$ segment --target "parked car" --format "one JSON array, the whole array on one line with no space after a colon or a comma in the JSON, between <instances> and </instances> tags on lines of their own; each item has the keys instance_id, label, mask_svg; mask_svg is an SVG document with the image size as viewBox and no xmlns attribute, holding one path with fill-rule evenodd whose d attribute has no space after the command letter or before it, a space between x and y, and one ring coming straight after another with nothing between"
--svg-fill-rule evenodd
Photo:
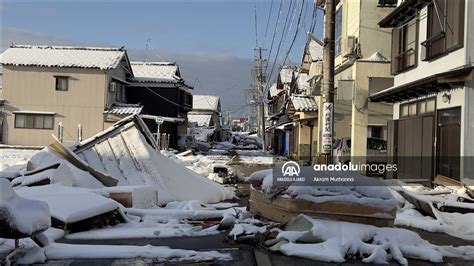
<instances>
[{"instance_id":1,"label":"parked car","mask_svg":"<svg viewBox=\"0 0 474 266\"><path fill-rule=\"evenodd\" d=\"M387 161L387 143L385 140L374 138L367 138L367 155L365 159L366 163L371 164L375 163L378 164L383 163L384 165ZM349 163L351 160L351 146L352 142L351 138L339 138L334 141L333 149L334 158L334 162L341 162L345 164Z\"/></svg>"}]
</instances>

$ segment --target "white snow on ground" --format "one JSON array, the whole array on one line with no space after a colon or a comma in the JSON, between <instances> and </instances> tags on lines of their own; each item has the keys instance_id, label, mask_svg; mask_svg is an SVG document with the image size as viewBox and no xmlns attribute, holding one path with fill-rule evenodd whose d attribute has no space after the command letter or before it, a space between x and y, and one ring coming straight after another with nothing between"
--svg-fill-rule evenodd
<instances>
[{"instance_id":1,"label":"white snow on ground","mask_svg":"<svg viewBox=\"0 0 474 266\"><path fill-rule=\"evenodd\" d=\"M101 214L115 210L119 208L119 204L112 200L97 194L87 189L81 188L66 187L59 184L54 184L50 185L29 187L23 187L15 190L19 195L26 198L44 201L49 205L51 216L61 221L68 223L72 223Z\"/></svg>"},{"instance_id":2,"label":"white snow on ground","mask_svg":"<svg viewBox=\"0 0 474 266\"><path fill-rule=\"evenodd\" d=\"M0 179L0 212L2 219L5 219L9 223L13 230L16 230L24 234L29 235L38 231L47 229L50 225L51 221L48 206L47 204L41 201L31 200L18 196L13 189L9 181L5 179Z\"/></svg>"},{"instance_id":3,"label":"white snow on ground","mask_svg":"<svg viewBox=\"0 0 474 266\"><path fill-rule=\"evenodd\" d=\"M302 219L304 223L310 223L310 230L289 231L281 232L276 238L288 241L280 243L279 250L286 255L330 262L343 263L349 256L363 256L362 262L369 263L384 264L391 260L394 260L403 265L408 265L406 258L425 260L435 263L439 263L443 261L443 257L455 257L470 260L474 259L474 246L468 246L457 247L447 246L436 246L423 239L417 234L409 230L394 228L381 228L369 225L314 219L304 215L300 215L296 219ZM296 242L300 239L312 239L311 243L306 243Z\"/></svg>"},{"instance_id":4,"label":"white snow on ground","mask_svg":"<svg viewBox=\"0 0 474 266\"><path fill-rule=\"evenodd\" d=\"M55 260L62 259L104 259L109 258L113 259L128 258L152 258L158 261L174 261L178 262L183 261L205 261L217 259L218 260L231 260L231 255L222 253L215 251L197 251L191 250L173 249L163 246L153 246L149 245L143 246L129 246L91 245L85 245L63 244L55 243L45 248L46 258Z\"/></svg>"},{"instance_id":5,"label":"white snow on ground","mask_svg":"<svg viewBox=\"0 0 474 266\"><path fill-rule=\"evenodd\" d=\"M0 148L0 178L5 177L13 177L19 175L24 169L25 171L28 160L34 154L38 152L38 150L24 149L20 149Z\"/></svg>"}]
</instances>

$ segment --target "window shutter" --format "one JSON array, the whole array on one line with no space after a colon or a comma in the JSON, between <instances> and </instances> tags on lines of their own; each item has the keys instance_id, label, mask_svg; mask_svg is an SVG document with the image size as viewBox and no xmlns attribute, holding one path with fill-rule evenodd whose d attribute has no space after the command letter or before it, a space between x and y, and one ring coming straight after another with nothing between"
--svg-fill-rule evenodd
<instances>
[{"instance_id":1,"label":"window shutter","mask_svg":"<svg viewBox=\"0 0 474 266\"><path fill-rule=\"evenodd\" d=\"M398 72L399 68L399 61L398 57L400 50L400 28L394 28L392 31L392 45L391 64L391 74L395 76Z\"/></svg>"},{"instance_id":2,"label":"window shutter","mask_svg":"<svg viewBox=\"0 0 474 266\"><path fill-rule=\"evenodd\" d=\"M464 26L464 6L465 0L450 0L446 8L446 30L445 28L446 36L446 48L448 49L455 46L463 44Z\"/></svg>"}]
</instances>

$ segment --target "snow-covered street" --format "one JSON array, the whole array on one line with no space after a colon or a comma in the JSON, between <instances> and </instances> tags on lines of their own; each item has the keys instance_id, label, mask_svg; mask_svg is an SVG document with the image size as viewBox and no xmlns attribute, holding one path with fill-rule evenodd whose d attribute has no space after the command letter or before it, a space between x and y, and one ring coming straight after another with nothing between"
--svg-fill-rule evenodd
<instances>
[{"instance_id":1,"label":"snow-covered street","mask_svg":"<svg viewBox=\"0 0 474 266\"><path fill-rule=\"evenodd\" d=\"M400 189L384 188L387 193L376 187L356 188L351 193L347 189L307 187L289 187L286 193L291 197L318 202L337 200L374 204L377 197L390 195L389 189L394 196L385 199L381 206L397 206L394 229L353 223L320 220L301 216L285 225L265 219L248 211L247 206L250 194L250 186L259 187L268 194L274 191L271 184L271 170L256 171L280 165L286 160L258 150L225 149L226 143L202 153L162 151L159 157L151 157L157 161L168 161L168 170L161 173L162 177L173 176L175 170L169 167L184 167L195 173L203 176L222 190L228 190L239 197L222 200L172 200L172 195L168 196L166 202L162 202L152 193L162 193L162 188L155 192L142 183L136 186L126 183L117 187L104 187L95 181L96 186L90 186L93 176L62 159L63 166L30 174L33 169L26 170L27 161L31 161L30 167L41 168L54 162L51 150L44 151L16 149L2 149L1 155L3 175L16 175L12 183L15 187L9 191L8 182L2 182L3 195L0 208L4 207L19 218L24 210L11 206L6 191L18 195L15 201L30 200L46 202L52 219L51 228L41 233L40 246L27 238L20 240L20 252L7 259L18 263L49 262L69 260L80 262L92 259L106 263L119 262L183 262L214 261L220 264L247 263L260 263L243 254L251 253L253 257L263 258L274 263L284 263L286 256L300 257L301 263L310 265L312 260L340 263L346 261L354 264L396 262L403 264L425 261L438 263L445 262L461 264L474 259L474 231L472 225L472 213L461 214L457 213L441 214L435 218L423 215L400 195ZM0 239L0 254L7 254L14 246L14 240ZM38 224L28 230L27 224L17 228L31 234L40 228ZM125 180L130 180L127 173L120 169L126 164L119 162L116 167ZM192 191L192 178L177 191ZM132 204L128 206L121 196L131 193ZM268 247L252 250L246 248L248 244ZM29 186L46 178L50 183ZM84 160L91 163L91 153L85 153ZM360 194L372 196L360 199ZM148 150L146 154L153 154L155 150ZM138 178L140 172L131 174Z\"/></svg>"}]
</instances>

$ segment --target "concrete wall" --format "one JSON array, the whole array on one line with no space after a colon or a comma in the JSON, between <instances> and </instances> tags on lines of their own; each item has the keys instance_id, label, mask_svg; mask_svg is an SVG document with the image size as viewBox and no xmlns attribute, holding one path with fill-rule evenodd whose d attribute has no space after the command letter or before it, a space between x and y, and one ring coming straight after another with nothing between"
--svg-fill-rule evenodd
<instances>
[{"instance_id":1,"label":"concrete wall","mask_svg":"<svg viewBox=\"0 0 474 266\"><path fill-rule=\"evenodd\" d=\"M104 92L107 81L106 75L103 70L91 69L59 68L45 68L14 66L3 66L4 80L5 113L8 121L4 126L5 137L4 139L7 144L18 145L48 145L52 141L51 134L56 134L56 128L59 122L63 122L65 129L64 136L66 144L71 144L76 141L78 124L83 124L83 138L90 137L103 129ZM32 129L14 128L14 111L56 112L53 129ZM69 76L69 91L55 91L55 75Z\"/></svg>"}]
</instances>

